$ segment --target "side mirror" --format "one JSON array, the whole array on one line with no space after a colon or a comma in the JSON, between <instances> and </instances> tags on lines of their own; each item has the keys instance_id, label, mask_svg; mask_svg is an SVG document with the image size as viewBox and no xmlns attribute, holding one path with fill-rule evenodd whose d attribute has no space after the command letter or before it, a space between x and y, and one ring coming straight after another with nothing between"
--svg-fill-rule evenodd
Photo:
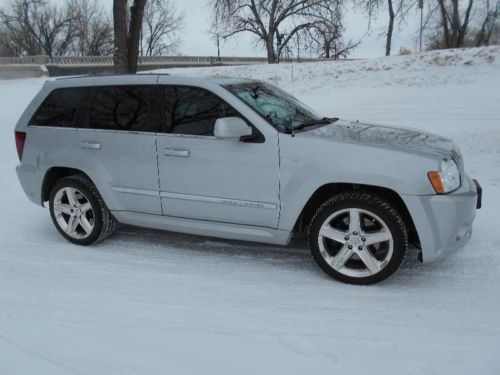
<instances>
[{"instance_id":1,"label":"side mirror","mask_svg":"<svg viewBox=\"0 0 500 375\"><path fill-rule=\"evenodd\" d=\"M214 133L215 137L223 139L235 139L239 140L242 136L248 136L252 134L252 127L248 126L246 122L240 118L236 117L226 117L224 118L220 118L216 120L214 128Z\"/></svg>"}]
</instances>

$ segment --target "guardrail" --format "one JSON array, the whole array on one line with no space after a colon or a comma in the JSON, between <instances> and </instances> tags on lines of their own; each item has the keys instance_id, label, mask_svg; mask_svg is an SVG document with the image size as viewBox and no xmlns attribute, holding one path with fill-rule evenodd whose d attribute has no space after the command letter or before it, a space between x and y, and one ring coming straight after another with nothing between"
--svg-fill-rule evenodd
<instances>
[{"instance_id":1,"label":"guardrail","mask_svg":"<svg viewBox=\"0 0 500 375\"><path fill-rule=\"evenodd\" d=\"M38 56L12 57L0 57L0 79L24 78L29 77L78 75L87 74L113 74L114 71L113 56L56 56L51 58L48 56L40 55ZM138 63L138 71L143 71L168 68L193 67L205 67L227 65L238 65L267 64L267 58L259 57L223 57L219 58L214 56L140 56ZM296 62L305 62L330 61L334 59L316 58L282 58L281 62L285 63Z\"/></svg>"},{"instance_id":2,"label":"guardrail","mask_svg":"<svg viewBox=\"0 0 500 375\"><path fill-rule=\"evenodd\" d=\"M138 63L142 65L222 65L227 64L231 65L240 64L256 64L267 63L267 58L259 57L229 57L203 56L140 56ZM18 65L22 64L31 65L109 65L113 64L113 56L55 56L51 58L48 56L40 55L38 56L12 57L0 57L0 65ZM330 59L318 58L282 58L280 62L307 62L324 61Z\"/></svg>"}]
</instances>

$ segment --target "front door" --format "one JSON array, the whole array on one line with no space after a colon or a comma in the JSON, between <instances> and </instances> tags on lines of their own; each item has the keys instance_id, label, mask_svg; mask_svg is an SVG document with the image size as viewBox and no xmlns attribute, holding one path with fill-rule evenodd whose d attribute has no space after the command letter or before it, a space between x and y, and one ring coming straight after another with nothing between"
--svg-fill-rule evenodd
<instances>
[{"instance_id":1,"label":"front door","mask_svg":"<svg viewBox=\"0 0 500 375\"><path fill-rule=\"evenodd\" d=\"M277 136L253 142L243 142L236 140L219 139L214 136L214 124L217 119L223 117L241 116L236 110L212 92L198 87L176 86L160 86L163 93L163 108L164 134L158 134L157 142L161 200L164 215L186 218L277 228L279 214L279 165Z\"/></svg>"}]
</instances>

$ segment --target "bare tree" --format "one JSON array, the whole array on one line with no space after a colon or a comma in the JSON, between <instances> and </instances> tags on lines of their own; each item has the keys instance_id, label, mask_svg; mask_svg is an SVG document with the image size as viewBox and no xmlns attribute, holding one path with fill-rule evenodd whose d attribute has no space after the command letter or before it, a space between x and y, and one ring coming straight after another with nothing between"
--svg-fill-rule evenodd
<instances>
[{"instance_id":1,"label":"bare tree","mask_svg":"<svg viewBox=\"0 0 500 375\"><path fill-rule=\"evenodd\" d=\"M74 19L70 12L65 8L60 8L56 5L42 0L13 0L7 10L0 11L0 20L3 24L4 32L7 39L2 42L5 48L9 49L19 55L25 54L32 55L43 53L51 57L58 55L65 54L75 37L76 33L74 26Z\"/></svg>"},{"instance_id":2,"label":"bare tree","mask_svg":"<svg viewBox=\"0 0 500 375\"><path fill-rule=\"evenodd\" d=\"M320 18L319 9L333 6L335 1L327 0L211 0L210 4L213 10L213 28L224 38L245 32L254 34L258 39L265 46L269 63L278 63L281 55L286 49L291 41L302 31L313 26Z\"/></svg>"},{"instance_id":3,"label":"bare tree","mask_svg":"<svg viewBox=\"0 0 500 375\"><path fill-rule=\"evenodd\" d=\"M114 42L114 64L116 73L135 73L137 70L137 64L139 52L139 44L146 0L133 0L132 4L130 8L130 12L127 12L127 0L114 0L113 5Z\"/></svg>"},{"instance_id":4,"label":"bare tree","mask_svg":"<svg viewBox=\"0 0 500 375\"><path fill-rule=\"evenodd\" d=\"M320 34L323 42L322 49L320 56L326 58L332 58L336 60L340 58L345 58L351 53L360 45L361 41L352 41L354 40L345 41L342 36L342 33L336 34L333 32L329 32Z\"/></svg>"},{"instance_id":5,"label":"bare tree","mask_svg":"<svg viewBox=\"0 0 500 375\"><path fill-rule=\"evenodd\" d=\"M110 18L97 0L71 0L68 4L68 8L74 19L74 26L76 30L76 35L71 50L72 53L83 56L87 55L91 56L108 55L112 53L113 37L113 30Z\"/></svg>"},{"instance_id":6,"label":"bare tree","mask_svg":"<svg viewBox=\"0 0 500 375\"><path fill-rule=\"evenodd\" d=\"M415 4L415 2L410 0L355 0L355 4L362 7L368 15L369 19L369 27L370 27L372 18L377 15L385 6L388 14L388 22L386 36L385 56L389 56L391 54L392 42L396 19L398 18L400 23L404 21L409 12Z\"/></svg>"},{"instance_id":7,"label":"bare tree","mask_svg":"<svg viewBox=\"0 0 500 375\"><path fill-rule=\"evenodd\" d=\"M500 12L500 2L497 2L497 6L490 4L490 0L483 1L483 4L480 13L483 19L478 30L477 31L475 39L475 45L478 46L485 45L489 45L493 34L496 29L498 34L500 28L497 22L498 17Z\"/></svg>"},{"instance_id":8,"label":"bare tree","mask_svg":"<svg viewBox=\"0 0 500 375\"><path fill-rule=\"evenodd\" d=\"M12 9L0 11L0 42L5 54L12 56L37 55L42 53L42 49L37 38L33 35L30 25L20 20L22 20L19 16L23 14L18 13L18 7Z\"/></svg>"},{"instance_id":9,"label":"bare tree","mask_svg":"<svg viewBox=\"0 0 500 375\"><path fill-rule=\"evenodd\" d=\"M340 57L345 57L361 43L359 41L355 42L351 41L345 42L343 39L344 28L343 21L343 7L344 3L340 1L336 1L331 7L321 9L322 14L318 22L314 23L312 27L306 29L303 33L305 41L306 47L312 54L317 54L321 57L338 59Z\"/></svg>"},{"instance_id":10,"label":"bare tree","mask_svg":"<svg viewBox=\"0 0 500 375\"><path fill-rule=\"evenodd\" d=\"M459 0L450 0L449 4L444 0L437 0L441 17L441 25L443 29L443 41L446 48L462 47L464 44L465 38L469 24L471 12L474 0L468 0L463 16L460 15L461 12Z\"/></svg>"},{"instance_id":11,"label":"bare tree","mask_svg":"<svg viewBox=\"0 0 500 375\"><path fill-rule=\"evenodd\" d=\"M489 45L495 32L498 28L497 20L500 6L490 3L490 0L436 0L428 6L425 24L429 42L428 43L428 49L451 48L456 48L474 46Z\"/></svg>"},{"instance_id":12,"label":"bare tree","mask_svg":"<svg viewBox=\"0 0 500 375\"><path fill-rule=\"evenodd\" d=\"M182 30L185 14L178 11L174 3L170 0L149 0L145 7L143 24L140 43L140 47L141 55L148 56L167 54L175 50L180 42L179 32Z\"/></svg>"}]
</instances>

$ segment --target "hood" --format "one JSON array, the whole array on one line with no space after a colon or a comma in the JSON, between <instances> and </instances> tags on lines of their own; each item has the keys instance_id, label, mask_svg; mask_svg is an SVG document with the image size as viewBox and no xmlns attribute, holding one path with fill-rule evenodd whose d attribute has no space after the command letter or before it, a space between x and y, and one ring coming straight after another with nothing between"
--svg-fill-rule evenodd
<instances>
[{"instance_id":1,"label":"hood","mask_svg":"<svg viewBox=\"0 0 500 375\"><path fill-rule=\"evenodd\" d=\"M340 142L360 144L419 154L420 155L442 158L451 157L459 164L461 164L461 158L460 153L454 142L447 138L415 129L409 128L402 128L378 125L343 120L339 120L331 124L307 131L304 134L316 137L320 137Z\"/></svg>"}]
</instances>

